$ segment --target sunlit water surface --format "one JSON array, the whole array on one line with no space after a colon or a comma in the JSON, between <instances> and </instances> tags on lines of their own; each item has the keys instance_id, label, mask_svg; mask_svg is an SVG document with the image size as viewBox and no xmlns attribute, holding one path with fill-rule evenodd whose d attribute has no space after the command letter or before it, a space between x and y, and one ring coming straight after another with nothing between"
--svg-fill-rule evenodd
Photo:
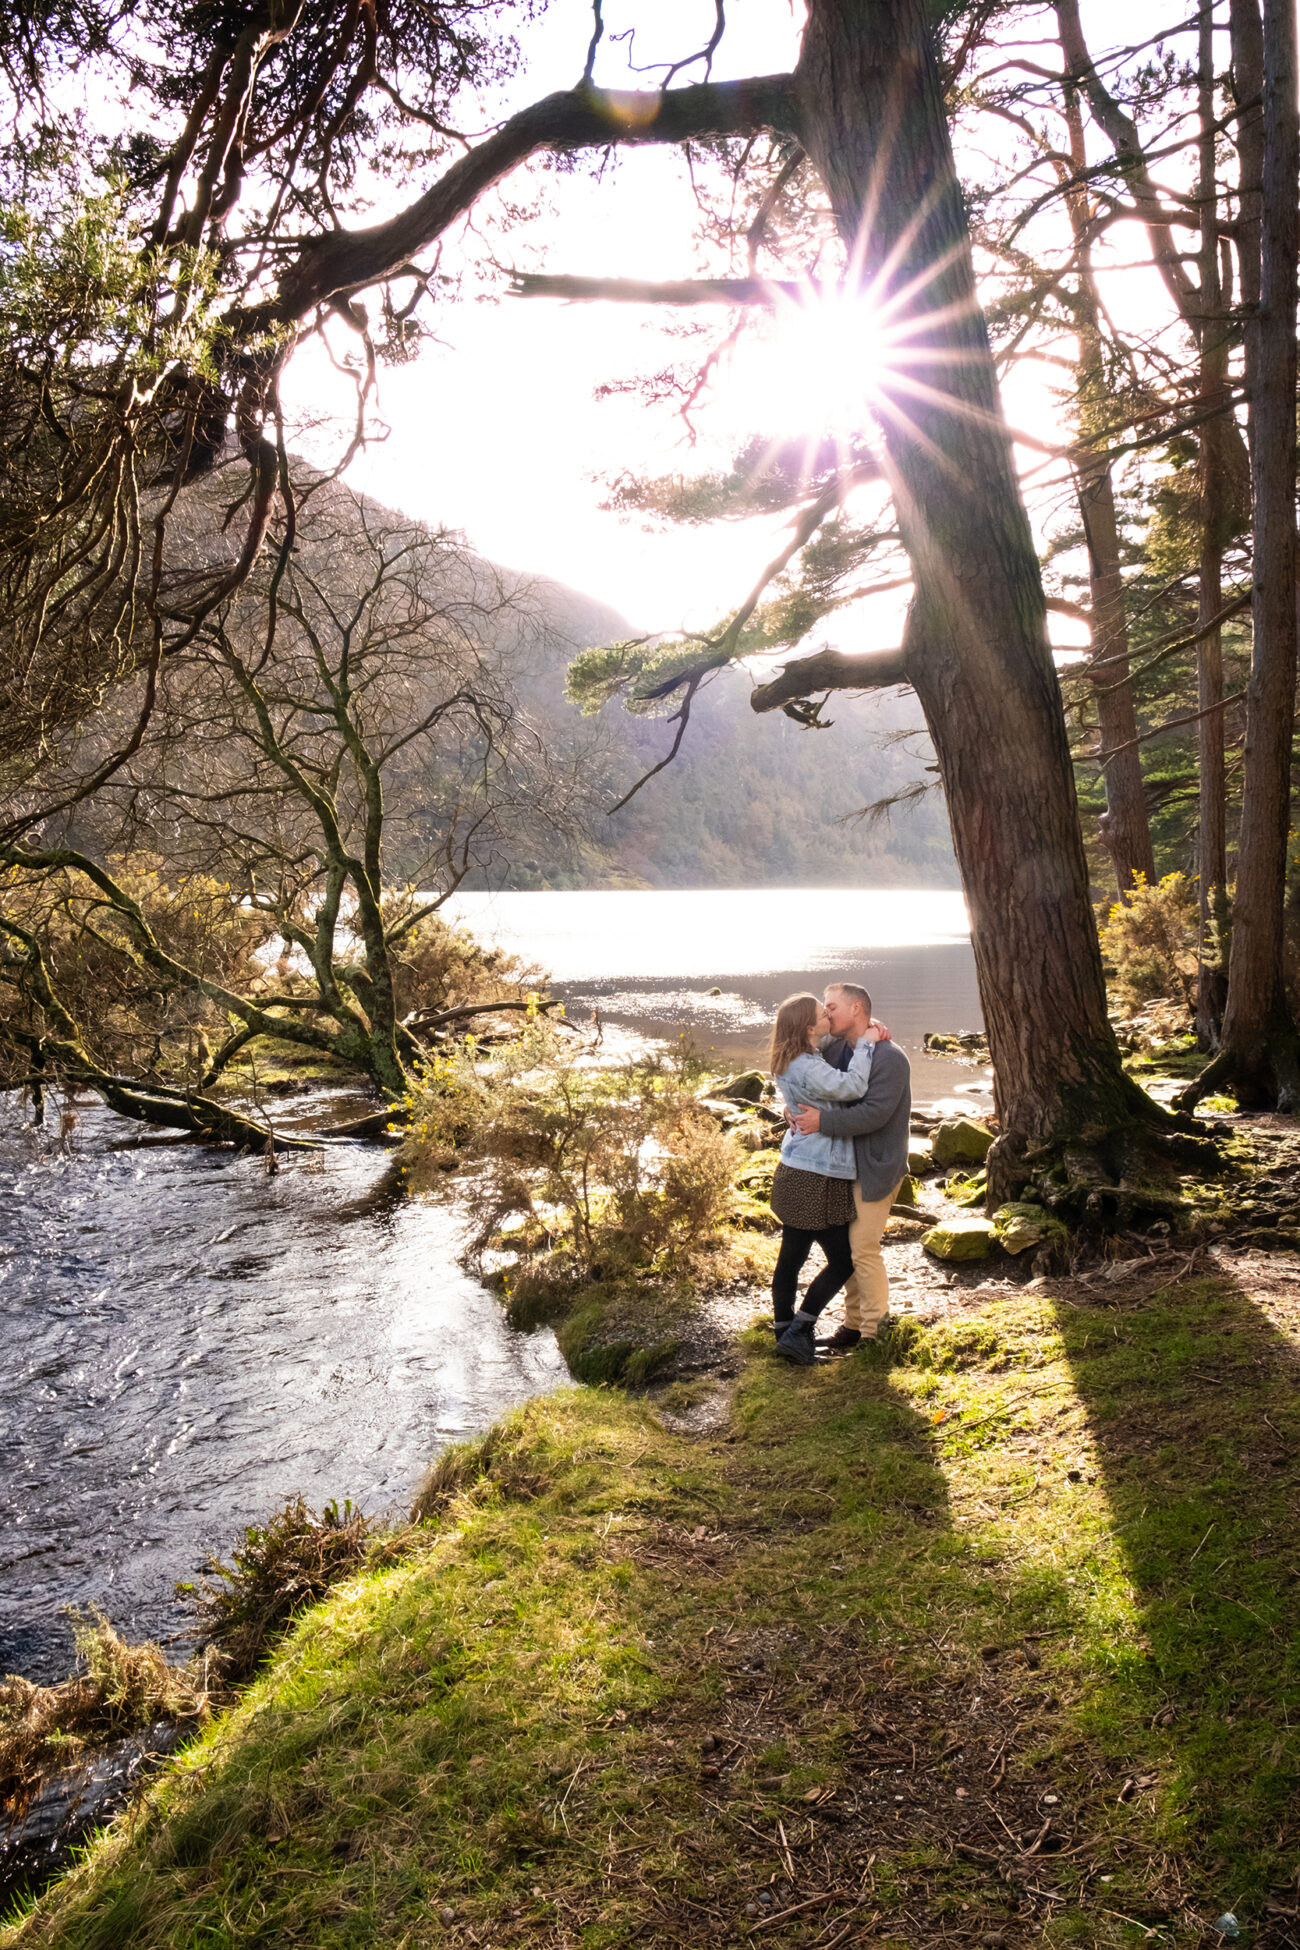
<instances>
[{"instance_id":1,"label":"sunlit water surface","mask_svg":"<svg viewBox=\"0 0 1300 1950\"><path fill-rule=\"evenodd\" d=\"M688 1032L701 1049L727 1062L761 1062L775 1006L794 989L819 989L836 976L860 982L870 990L877 1010L914 1061L917 1100L945 1100L952 1094L987 1103L988 1079L971 1068L922 1056L925 1030L978 1030L982 1024L967 918L961 894L950 890L708 890L461 894L448 904L448 916L546 970L576 1023L597 1009L606 1024L656 1038Z\"/></svg>"}]
</instances>

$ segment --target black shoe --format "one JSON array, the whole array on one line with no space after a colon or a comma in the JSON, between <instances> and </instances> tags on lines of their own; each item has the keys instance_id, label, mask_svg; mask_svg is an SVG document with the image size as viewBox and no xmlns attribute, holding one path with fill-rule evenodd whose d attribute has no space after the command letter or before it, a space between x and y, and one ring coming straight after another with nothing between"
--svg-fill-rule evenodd
<instances>
[{"instance_id":1,"label":"black shoe","mask_svg":"<svg viewBox=\"0 0 1300 1950\"><path fill-rule=\"evenodd\" d=\"M846 1353L858 1345L863 1338L861 1332L842 1323L829 1337L818 1344L820 1349L835 1354Z\"/></svg>"},{"instance_id":2,"label":"black shoe","mask_svg":"<svg viewBox=\"0 0 1300 1950\"><path fill-rule=\"evenodd\" d=\"M796 1365L814 1365L816 1358L816 1344L814 1334L816 1317L799 1312L777 1342L777 1352L785 1359Z\"/></svg>"}]
</instances>

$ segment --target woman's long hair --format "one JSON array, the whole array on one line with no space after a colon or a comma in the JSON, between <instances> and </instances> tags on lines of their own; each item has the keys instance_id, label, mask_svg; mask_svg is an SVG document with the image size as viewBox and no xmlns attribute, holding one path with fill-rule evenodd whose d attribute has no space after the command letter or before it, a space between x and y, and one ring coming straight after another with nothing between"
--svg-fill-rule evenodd
<instances>
[{"instance_id":1,"label":"woman's long hair","mask_svg":"<svg viewBox=\"0 0 1300 1950\"><path fill-rule=\"evenodd\" d=\"M791 995L780 1004L772 1031L769 1061L770 1071L773 1076L781 1075L798 1055L809 1050L808 1033L822 1008L817 996L805 992Z\"/></svg>"}]
</instances>

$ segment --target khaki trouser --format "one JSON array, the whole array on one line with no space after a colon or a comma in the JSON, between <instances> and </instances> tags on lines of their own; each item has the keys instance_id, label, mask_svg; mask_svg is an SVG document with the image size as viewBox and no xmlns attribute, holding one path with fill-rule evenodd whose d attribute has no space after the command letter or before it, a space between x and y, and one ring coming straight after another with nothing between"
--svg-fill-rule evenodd
<instances>
[{"instance_id":1,"label":"khaki trouser","mask_svg":"<svg viewBox=\"0 0 1300 1950\"><path fill-rule=\"evenodd\" d=\"M844 1288L844 1316L846 1325L857 1330L866 1338L873 1338L889 1312L889 1290L881 1243L892 1205L901 1186L901 1181L886 1198L873 1202L864 1201L859 1184L854 1185L855 1217L849 1228L849 1242L855 1270Z\"/></svg>"}]
</instances>

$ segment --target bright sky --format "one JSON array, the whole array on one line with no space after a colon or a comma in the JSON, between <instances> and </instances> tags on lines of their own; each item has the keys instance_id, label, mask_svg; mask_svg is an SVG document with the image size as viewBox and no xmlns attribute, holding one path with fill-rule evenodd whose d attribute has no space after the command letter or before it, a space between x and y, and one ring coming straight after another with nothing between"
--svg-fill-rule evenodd
<instances>
[{"instance_id":1,"label":"bright sky","mask_svg":"<svg viewBox=\"0 0 1300 1950\"><path fill-rule=\"evenodd\" d=\"M700 422L701 446L690 449L671 407L649 408L638 398L593 399L595 387L683 357L664 329L683 315L645 307L500 298L441 306L435 321L440 340L409 366L382 370L377 411L390 432L361 456L348 477L361 489L426 520L464 529L473 546L502 563L569 583L621 610L638 629L667 631L711 623L741 600L780 536L779 520L647 534L638 523L601 510L602 478L626 469L639 473L689 472L727 458L753 433L796 433L827 412L844 385L844 366L803 346L745 352L722 373ZM695 210L683 168L672 152L622 152L603 184L584 172L542 177L543 212L492 246L501 262L554 271L656 278L692 275ZM787 0L733 0L714 78L789 69L796 57L802 8ZM552 0L540 28L526 44L527 64L510 105L571 85L581 73L591 24L589 0ZM634 59L641 64L703 44L713 19L712 0L657 0L652 10L631 0L606 0L607 33L652 13L655 40L638 25ZM286 403L311 417L333 404L347 414L351 391L334 376L324 352L314 348L294 362ZM1050 375L1030 367L1017 379L1007 401L1010 418L1048 439L1061 434ZM1085 0L1084 21L1097 52L1133 33L1133 10L1114 0ZM628 75L626 43L612 43L596 78L610 85L654 85L655 76ZM1144 0L1141 26L1146 33L1184 17L1171 0ZM901 599L892 598L874 626L895 631ZM526 180L516 175L509 193L527 195ZM727 314L706 314L722 335Z\"/></svg>"}]
</instances>

